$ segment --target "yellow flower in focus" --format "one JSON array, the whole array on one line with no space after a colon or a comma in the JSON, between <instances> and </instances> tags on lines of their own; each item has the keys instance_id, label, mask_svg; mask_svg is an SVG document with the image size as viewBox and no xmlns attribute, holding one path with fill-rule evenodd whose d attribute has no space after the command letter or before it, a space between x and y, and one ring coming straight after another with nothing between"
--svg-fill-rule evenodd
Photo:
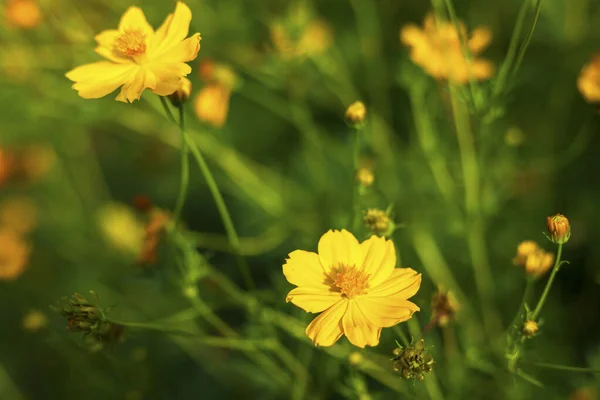
<instances>
[{"instance_id":1,"label":"yellow flower in focus","mask_svg":"<svg viewBox=\"0 0 600 400\"><path fill-rule=\"evenodd\" d=\"M229 109L229 102L231 94L231 88L228 86L221 83L211 83L202 88L196 96L194 103L194 109L197 116L201 121L218 128L222 127L226 121Z\"/></svg>"},{"instance_id":2,"label":"yellow flower in focus","mask_svg":"<svg viewBox=\"0 0 600 400\"><path fill-rule=\"evenodd\" d=\"M463 53L459 34L451 22L443 21L436 23L433 14L428 14L425 19L423 29L413 24L405 26L400 30L400 39L402 43L411 48L410 56L412 61L421 67L431 76L437 79L445 79L462 84L467 83L471 78L475 80L484 80L490 78L494 71L494 66L490 61L477 58L478 54L486 48L491 40L491 33L487 27L476 28L467 41L467 46L472 56L472 61L468 62ZM460 21L459 28L463 37L468 37L464 24Z\"/></svg>"},{"instance_id":3,"label":"yellow flower in focus","mask_svg":"<svg viewBox=\"0 0 600 400\"><path fill-rule=\"evenodd\" d=\"M348 230L341 231L329 231L322 236L318 244L318 253L299 250L292 252L283 267L283 272L287 280L298 287L289 292L286 299L307 312L316 313L322 312L306 327L306 333L316 346L331 346L344 334L353 345L363 348L367 345L377 346L382 327L390 327L409 319L415 311L420 311L419 307L407 300L418 292L422 276L409 268L395 268L396 260L395 248L392 241L374 236L360 244Z\"/></svg>"},{"instance_id":4,"label":"yellow flower in focus","mask_svg":"<svg viewBox=\"0 0 600 400\"><path fill-rule=\"evenodd\" d=\"M18 27L28 29L36 27L42 21L42 14L39 6L37 2L33 0L8 0L4 7L4 15L7 24Z\"/></svg>"},{"instance_id":5,"label":"yellow flower in focus","mask_svg":"<svg viewBox=\"0 0 600 400\"><path fill-rule=\"evenodd\" d=\"M147 88L160 96L170 95L180 87L182 78L191 73L191 67L185 63L195 59L200 48L201 35L197 33L186 39L192 15L189 7L182 2L178 2L174 13L169 15L156 32L148 23L142 10L137 7L130 7L121 18L118 29L103 31L95 37L98 45L94 51L109 60L85 65L76 68L66 74L67 78L75 82L73 88L85 99L101 98L122 86L116 101L131 102L140 98L143 91Z\"/></svg>"},{"instance_id":6,"label":"yellow flower in focus","mask_svg":"<svg viewBox=\"0 0 600 400\"><path fill-rule=\"evenodd\" d=\"M27 313L23 318L21 322L22 326L25 331L32 332L38 331L42 328L47 325L48 319L45 314L37 310L34 310Z\"/></svg>"},{"instance_id":7,"label":"yellow flower in focus","mask_svg":"<svg viewBox=\"0 0 600 400\"><path fill-rule=\"evenodd\" d=\"M99 226L107 241L115 247L125 252L133 254L138 254L142 247L144 228L142 224L130 208L125 205L117 203L109 203L100 209L97 216Z\"/></svg>"},{"instance_id":8,"label":"yellow flower in focus","mask_svg":"<svg viewBox=\"0 0 600 400\"><path fill-rule=\"evenodd\" d=\"M31 250L31 246L17 233L9 229L2 228L0 231L0 280L13 280L17 278L23 273L28 262Z\"/></svg>"},{"instance_id":9,"label":"yellow flower in focus","mask_svg":"<svg viewBox=\"0 0 600 400\"><path fill-rule=\"evenodd\" d=\"M583 67L577 81L577 87L587 102L592 103L596 103L600 102L600 53L595 55L594 55L591 61Z\"/></svg>"},{"instance_id":10,"label":"yellow flower in focus","mask_svg":"<svg viewBox=\"0 0 600 400\"><path fill-rule=\"evenodd\" d=\"M26 234L30 232L36 227L38 219L38 209L35 203L30 199L26 197L13 197L0 202L0 226L11 230L19 234Z\"/></svg>"}]
</instances>

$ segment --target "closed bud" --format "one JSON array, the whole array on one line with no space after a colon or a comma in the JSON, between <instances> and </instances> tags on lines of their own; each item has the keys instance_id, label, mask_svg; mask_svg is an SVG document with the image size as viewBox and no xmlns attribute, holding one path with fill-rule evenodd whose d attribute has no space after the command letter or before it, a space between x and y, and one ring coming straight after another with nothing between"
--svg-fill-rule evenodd
<instances>
[{"instance_id":1,"label":"closed bud","mask_svg":"<svg viewBox=\"0 0 600 400\"><path fill-rule=\"evenodd\" d=\"M179 88L175 92L168 96L168 97L171 102L175 107L179 107L185 103L189 98L191 94L192 88L192 84L190 80L184 77L181 81Z\"/></svg>"},{"instance_id":2,"label":"closed bud","mask_svg":"<svg viewBox=\"0 0 600 400\"><path fill-rule=\"evenodd\" d=\"M391 220L387 213L383 210L377 209L369 209L366 213L363 218L365 226L375 234L380 236L389 235L394 228L394 224Z\"/></svg>"},{"instance_id":3,"label":"closed bud","mask_svg":"<svg viewBox=\"0 0 600 400\"><path fill-rule=\"evenodd\" d=\"M569 239L571 234L569 221L566 217L561 214L557 214L547 218L547 227L549 235L550 240L554 243L558 244L562 244L566 243Z\"/></svg>"},{"instance_id":4,"label":"closed bud","mask_svg":"<svg viewBox=\"0 0 600 400\"><path fill-rule=\"evenodd\" d=\"M346 111L345 116L346 121L351 124L356 128L360 128L364 122L366 115L367 111L365 105L360 101L356 101L349 106Z\"/></svg>"},{"instance_id":5,"label":"closed bud","mask_svg":"<svg viewBox=\"0 0 600 400\"><path fill-rule=\"evenodd\" d=\"M539 328L539 327L536 321L532 320L528 320L523 323L522 331L523 335L528 337L534 335L538 332Z\"/></svg>"}]
</instances>

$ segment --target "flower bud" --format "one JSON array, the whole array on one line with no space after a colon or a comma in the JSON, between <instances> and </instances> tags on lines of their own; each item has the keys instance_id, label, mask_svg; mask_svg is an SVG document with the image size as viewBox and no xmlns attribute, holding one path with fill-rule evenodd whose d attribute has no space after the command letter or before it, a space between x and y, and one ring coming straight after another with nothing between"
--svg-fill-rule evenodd
<instances>
[{"instance_id":1,"label":"flower bud","mask_svg":"<svg viewBox=\"0 0 600 400\"><path fill-rule=\"evenodd\" d=\"M361 126L365 119L367 110L363 102L357 101L350 105L347 109L345 113L345 118L347 122L353 125L357 128Z\"/></svg>"},{"instance_id":2,"label":"flower bud","mask_svg":"<svg viewBox=\"0 0 600 400\"><path fill-rule=\"evenodd\" d=\"M523 323L522 331L523 335L528 337L532 336L538 332L539 328L538 324L533 320L528 320Z\"/></svg>"},{"instance_id":3,"label":"flower bud","mask_svg":"<svg viewBox=\"0 0 600 400\"><path fill-rule=\"evenodd\" d=\"M436 324L441 327L447 326L450 322L454 320L457 312L460 310L461 306L460 304L452 292L439 285L437 290L432 297L432 314L430 324Z\"/></svg>"},{"instance_id":4,"label":"flower bud","mask_svg":"<svg viewBox=\"0 0 600 400\"><path fill-rule=\"evenodd\" d=\"M385 211L378 209L369 209L366 213L363 220L366 227L378 236L390 234L391 227L393 230L393 222Z\"/></svg>"},{"instance_id":5,"label":"flower bud","mask_svg":"<svg viewBox=\"0 0 600 400\"><path fill-rule=\"evenodd\" d=\"M373 172L370 168L364 167L360 167L357 171L356 176L356 180L364 187L368 187L372 185L374 181L375 178Z\"/></svg>"},{"instance_id":6,"label":"flower bud","mask_svg":"<svg viewBox=\"0 0 600 400\"><path fill-rule=\"evenodd\" d=\"M549 237L552 242L558 244L564 244L569 240L571 232L570 231L570 225L569 221L566 217L561 214L557 214L551 217L547 217L547 228L549 233Z\"/></svg>"},{"instance_id":7,"label":"flower bud","mask_svg":"<svg viewBox=\"0 0 600 400\"><path fill-rule=\"evenodd\" d=\"M183 104L189 99L192 89L192 84L190 80L184 77L181 81L180 86L175 92L168 96L168 97L171 102L175 107L179 107Z\"/></svg>"}]
</instances>

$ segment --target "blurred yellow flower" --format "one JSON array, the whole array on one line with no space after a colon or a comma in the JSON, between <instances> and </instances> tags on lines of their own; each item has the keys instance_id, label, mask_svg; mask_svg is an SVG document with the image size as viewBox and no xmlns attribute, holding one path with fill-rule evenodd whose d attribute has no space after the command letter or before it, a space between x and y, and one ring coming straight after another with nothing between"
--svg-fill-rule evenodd
<instances>
[{"instance_id":1,"label":"blurred yellow flower","mask_svg":"<svg viewBox=\"0 0 600 400\"><path fill-rule=\"evenodd\" d=\"M130 208L123 204L117 203L109 203L101 208L98 213L97 218L99 226L107 241L116 248L131 254L138 254L142 247L142 243L144 231L142 223L137 219L135 214Z\"/></svg>"},{"instance_id":2,"label":"blurred yellow flower","mask_svg":"<svg viewBox=\"0 0 600 400\"><path fill-rule=\"evenodd\" d=\"M0 147L0 185L11 179L14 173L15 167L15 157L12 152L8 151L4 148Z\"/></svg>"},{"instance_id":3,"label":"blurred yellow flower","mask_svg":"<svg viewBox=\"0 0 600 400\"><path fill-rule=\"evenodd\" d=\"M314 19L299 24L287 23L280 21L272 22L269 28L270 32L271 40L276 50L282 58L287 59L318 55L323 53L331 47L333 40L333 35L329 26L325 21L318 19Z\"/></svg>"},{"instance_id":4,"label":"blurred yellow flower","mask_svg":"<svg viewBox=\"0 0 600 400\"><path fill-rule=\"evenodd\" d=\"M32 332L38 331L42 328L47 325L48 319L45 314L37 310L32 310L25 315L22 320L22 326L25 331Z\"/></svg>"},{"instance_id":5,"label":"blurred yellow flower","mask_svg":"<svg viewBox=\"0 0 600 400\"><path fill-rule=\"evenodd\" d=\"M395 268L396 256L393 242L374 236L360 244L348 230L329 231L322 236L318 244L318 253L299 250L292 252L283 267L283 272L289 283L299 286L288 293L286 300L311 313L323 312L311 322L306 329L307 336L318 346L331 346L344 334L353 345L363 348L367 345L376 346L379 342L381 329L408 320L419 307L407 300L418 292L422 277L410 268Z\"/></svg>"},{"instance_id":6,"label":"blurred yellow flower","mask_svg":"<svg viewBox=\"0 0 600 400\"><path fill-rule=\"evenodd\" d=\"M202 88L196 96L194 103L194 110L199 120L219 128L225 124L229 109L229 102L231 94L231 88L224 84L216 82L217 83L211 83Z\"/></svg>"},{"instance_id":7,"label":"blurred yellow flower","mask_svg":"<svg viewBox=\"0 0 600 400\"><path fill-rule=\"evenodd\" d=\"M583 67L578 78L577 85L578 88L585 100L591 103L595 103L600 102L600 52L592 57L591 61Z\"/></svg>"},{"instance_id":8,"label":"blurred yellow flower","mask_svg":"<svg viewBox=\"0 0 600 400\"><path fill-rule=\"evenodd\" d=\"M350 123L362 123L365 119L367 112L366 106L360 101L356 101L350 105L346 110L345 115L345 119Z\"/></svg>"},{"instance_id":9,"label":"blurred yellow flower","mask_svg":"<svg viewBox=\"0 0 600 400\"><path fill-rule=\"evenodd\" d=\"M0 228L0 280L13 280L19 277L24 271L29 259L31 247L19 234L9 229Z\"/></svg>"},{"instance_id":10,"label":"blurred yellow flower","mask_svg":"<svg viewBox=\"0 0 600 400\"><path fill-rule=\"evenodd\" d=\"M554 262L554 255L539 247L537 243L533 241L525 241L520 243L517 249L517 254L513 260L513 264L523 267L528 275L536 278L541 276L547 272L552 266Z\"/></svg>"},{"instance_id":11,"label":"blurred yellow flower","mask_svg":"<svg viewBox=\"0 0 600 400\"><path fill-rule=\"evenodd\" d=\"M4 14L6 22L9 25L28 29L36 27L42 21L42 14L37 1L31 0L8 0L4 7Z\"/></svg>"},{"instance_id":12,"label":"blurred yellow flower","mask_svg":"<svg viewBox=\"0 0 600 400\"><path fill-rule=\"evenodd\" d=\"M484 80L490 78L494 71L494 66L490 61L477 58L478 54L486 48L491 40L491 31L485 27L476 28L468 39L467 46L471 53L472 59L469 64L463 53L459 34L452 23L444 21L436 22L433 14L428 14L425 19L423 29L413 24L405 25L400 32L400 39L402 43L411 48L410 56L412 61L423 68L429 75L437 79L446 79L456 83L467 83L471 78L475 80ZM459 28L463 37L468 37L464 24L460 21Z\"/></svg>"},{"instance_id":13,"label":"blurred yellow flower","mask_svg":"<svg viewBox=\"0 0 600 400\"><path fill-rule=\"evenodd\" d=\"M116 100L124 102L132 102L140 98L143 91L147 88L160 96L170 95L180 87L182 78L191 73L191 67L185 63L195 59L200 48L201 35L197 33L186 39L192 15L189 7L182 2L178 2L174 13L169 15L156 32L148 23L142 10L137 7L130 7L121 18L118 29L103 31L95 37L98 45L94 51L109 60L85 65L76 68L66 74L67 78L75 82L73 87L81 97L88 99L103 97L122 86L121 91Z\"/></svg>"},{"instance_id":14,"label":"blurred yellow flower","mask_svg":"<svg viewBox=\"0 0 600 400\"><path fill-rule=\"evenodd\" d=\"M0 225L4 228L9 229L19 234L26 234L30 232L36 227L38 219L38 209L35 203L30 198L26 197L15 196L2 201L0 204Z\"/></svg>"}]
</instances>

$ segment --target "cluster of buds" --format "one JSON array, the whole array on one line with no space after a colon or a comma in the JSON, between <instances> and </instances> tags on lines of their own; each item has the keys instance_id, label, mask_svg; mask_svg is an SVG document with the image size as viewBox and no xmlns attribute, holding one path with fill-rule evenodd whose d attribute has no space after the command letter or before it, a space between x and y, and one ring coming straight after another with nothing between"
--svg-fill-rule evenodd
<instances>
[{"instance_id":1,"label":"cluster of buds","mask_svg":"<svg viewBox=\"0 0 600 400\"><path fill-rule=\"evenodd\" d=\"M557 214L547 218L547 222L548 236L549 240L556 244L564 244L569 240L571 232L569 220L561 214Z\"/></svg>"},{"instance_id":2,"label":"cluster of buds","mask_svg":"<svg viewBox=\"0 0 600 400\"><path fill-rule=\"evenodd\" d=\"M535 278L537 278L545 274L552 266L554 262L554 255L539 247L537 243L533 241L525 241L520 243L517 249L517 254L513 260L513 263L524 268L528 276Z\"/></svg>"},{"instance_id":3,"label":"cluster of buds","mask_svg":"<svg viewBox=\"0 0 600 400\"><path fill-rule=\"evenodd\" d=\"M395 228L395 224L390 218L387 212L383 210L379 209L368 209L365 214L363 220L366 227L375 234L381 236L386 236L390 234Z\"/></svg>"},{"instance_id":4,"label":"cluster of buds","mask_svg":"<svg viewBox=\"0 0 600 400\"><path fill-rule=\"evenodd\" d=\"M396 342L397 347L393 353L395 357L393 358L395 371L400 371L403 378L406 379L417 379L423 382L425 374L431 372L434 361L431 355L425 353L424 340L422 339L413 344L411 343L409 346L405 347Z\"/></svg>"},{"instance_id":5,"label":"cluster of buds","mask_svg":"<svg viewBox=\"0 0 600 400\"><path fill-rule=\"evenodd\" d=\"M94 303L90 302L83 295L76 293L68 298L63 298L61 302L56 306L51 307L53 310L61 314L67 321L66 329L70 332L81 332L86 336L90 336L100 342L117 341L121 338L124 331L124 327L107 321L105 312L97 304L97 295L94 291L90 292L95 299Z\"/></svg>"}]
</instances>

